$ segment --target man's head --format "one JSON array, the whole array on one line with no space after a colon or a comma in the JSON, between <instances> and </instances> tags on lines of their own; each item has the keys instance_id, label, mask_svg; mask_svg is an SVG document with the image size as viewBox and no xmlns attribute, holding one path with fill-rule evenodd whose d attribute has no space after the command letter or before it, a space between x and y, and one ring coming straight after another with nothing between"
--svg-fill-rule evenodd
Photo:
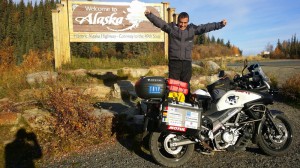
<instances>
[{"instance_id":1,"label":"man's head","mask_svg":"<svg viewBox=\"0 0 300 168\"><path fill-rule=\"evenodd\" d=\"M187 27L189 20L189 16L186 12L181 12L178 16L178 18L177 22L178 26L181 30L185 30Z\"/></svg>"}]
</instances>

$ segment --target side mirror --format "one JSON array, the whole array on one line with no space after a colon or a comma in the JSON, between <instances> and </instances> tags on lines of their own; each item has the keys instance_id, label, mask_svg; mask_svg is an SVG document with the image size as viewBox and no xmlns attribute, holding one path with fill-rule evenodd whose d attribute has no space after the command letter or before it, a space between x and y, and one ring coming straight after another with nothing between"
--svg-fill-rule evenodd
<instances>
[{"instance_id":1,"label":"side mirror","mask_svg":"<svg viewBox=\"0 0 300 168\"><path fill-rule=\"evenodd\" d=\"M242 72L242 76L244 71L248 66L248 62L246 58L244 61L244 66Z\"/></svg>"},{"instance_id":2,"label":"side mirror","mask_svg":"<svg viewBox=\"0 0 300 168\"><path fill-rule=\"evenodd\" d=\"M246 58L244 61L244 68L248 67L248 62Z\"/></svg>"}]
</instances>

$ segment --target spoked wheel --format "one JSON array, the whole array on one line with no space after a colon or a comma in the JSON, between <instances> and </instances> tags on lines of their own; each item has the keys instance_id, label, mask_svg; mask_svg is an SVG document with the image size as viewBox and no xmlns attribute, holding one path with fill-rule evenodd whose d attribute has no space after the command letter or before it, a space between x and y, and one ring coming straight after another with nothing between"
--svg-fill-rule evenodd
<instances>
[{"instance_id":1,"label":"spoked wheel","mask_svg":"<svg viewBox=\"0 0 300 168\"><path fill-rule=\"evenodd\" d=\"M171 147L170 144L172 142L180 141L182 137L175 134L166 133L154 132L150 134L150 139L149 143L151 155L152 155L155 161L161 165L169 167L176 167L185 164L191 157L193 153L194 149L194 144L192 144L181 146L175 147Z\"/></svg>"},{"instance_id":2,"label":"spoked wheel","mask_svg":"<svg viewBox=\"0 0 300 168\"><path fill-rule=\"evenodd\" d=\"M284 115L281 114L276 116L273 120L276 125L278 128L280 133L279 134L271 123L270 125L270 121L266 120L261 129L258 136L258 145L266 154L275 156L285 154L289 150L292 145L293 139L293 129L289 121Z\"/></svg>"}]
</instances>

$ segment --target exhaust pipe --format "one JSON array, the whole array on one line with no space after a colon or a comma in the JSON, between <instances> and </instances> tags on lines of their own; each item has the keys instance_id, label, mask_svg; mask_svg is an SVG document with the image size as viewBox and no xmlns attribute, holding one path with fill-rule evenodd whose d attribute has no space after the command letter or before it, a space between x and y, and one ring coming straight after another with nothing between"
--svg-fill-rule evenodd
<instances>
[{"instance_id":1,"label":"exhaust pipe","mask_svg":"<svg viewBox=\"0 0 300 168\"><path fill-rule=\"evenodd\" d=\"M181 141L176 142L172 142L170 143L170 147L176 147L186 145L198 143L196 141L192 141L188 139L186 139Z\"/></svg>"}]
</instances>

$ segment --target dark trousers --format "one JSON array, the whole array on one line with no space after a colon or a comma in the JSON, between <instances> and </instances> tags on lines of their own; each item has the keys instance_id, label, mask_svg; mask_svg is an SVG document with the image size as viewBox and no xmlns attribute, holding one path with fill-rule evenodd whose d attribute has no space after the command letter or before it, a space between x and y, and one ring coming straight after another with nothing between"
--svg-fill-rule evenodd
<instances>
[{"instance_id":1,"label":"dark trousers","mask_svg":"<svg viewBox=\"0 0 300 168\"><path fill-rule=\"evenodd\" d=\"M169 71L169 78L175 79L178 80L189 83L191 79L192 75L192 63L191 61L175 60L169 60L169 65L168 63Z\"/></svg>"},{"instance_id":2,"label":"dark trousers","mask_svg":"<svg viewBox=\"0 0 300 168\"><path fill-rule=\"evenodd\" d=\"M185 97L185 102L189 102L191 96L190 87L190 82L192 75L192 63L191 61L173 60L169 60L169 66L168 64L169 70L169 78L175 79L178 80L188 83L189 89L188 87L189 91L188 93Z\"/></svg>"}]
</instances>

